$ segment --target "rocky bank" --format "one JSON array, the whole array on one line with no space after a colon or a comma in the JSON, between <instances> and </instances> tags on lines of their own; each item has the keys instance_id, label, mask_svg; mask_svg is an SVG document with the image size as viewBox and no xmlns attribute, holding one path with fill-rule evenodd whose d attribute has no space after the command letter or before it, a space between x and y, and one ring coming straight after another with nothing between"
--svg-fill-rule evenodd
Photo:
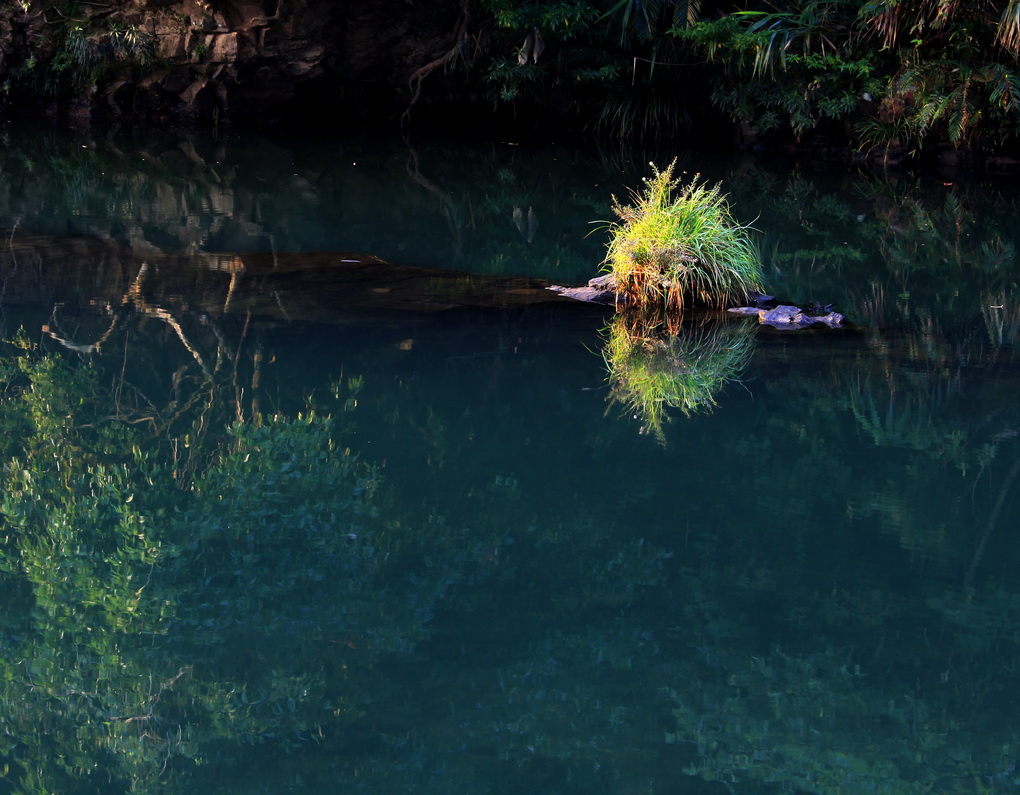
<instances>
[{"instance_id":1,"label":"rocky bank","mask_svg":"<svg viewBox=\"0 0 1020 795\"><path fill-rule=\"evenodd\" d=\"M412 100L414 82L448 54L465 35L467 5L456 0L440 0L427 4L395 0L128 0L57 2L50 0L8 0L0 4L0 104L7 112L42 112L81 121L104 115L150 121L219 123L316 115L323 122L341 126L375 116L396 120Z\"/></svg>"}]
</instances>

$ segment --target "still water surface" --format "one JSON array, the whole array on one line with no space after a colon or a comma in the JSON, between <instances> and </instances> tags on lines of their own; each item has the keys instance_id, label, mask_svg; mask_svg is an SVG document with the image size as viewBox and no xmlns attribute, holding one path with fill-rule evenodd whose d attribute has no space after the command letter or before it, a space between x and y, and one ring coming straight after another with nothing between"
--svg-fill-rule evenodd
<instances>
[{"instance_id":1,"label":"still water surface","mask_svg":"<svg viewBox=\"0 0 1020 795\"><path fill-rule=\"evenodd\" d=\"M1016 541L1020 455L1017 184L939 175L922 178L776 166L680 153L682 169L724 182L738 217L759 229L768 286L786 302L832 304L854 324L848 331L775 332L742 318L693 317L672 337L602 308L543 300L539 282L499 282L506 275L580 284L598 271L612 199L646 175L648 155L518 146L122 135L93 139L8 129L0 152L3 504L0 592L0 786L9 792L228 792L629 793L1013 791L1020 783L1020 555Z\"/></svg>"}]
</instances>

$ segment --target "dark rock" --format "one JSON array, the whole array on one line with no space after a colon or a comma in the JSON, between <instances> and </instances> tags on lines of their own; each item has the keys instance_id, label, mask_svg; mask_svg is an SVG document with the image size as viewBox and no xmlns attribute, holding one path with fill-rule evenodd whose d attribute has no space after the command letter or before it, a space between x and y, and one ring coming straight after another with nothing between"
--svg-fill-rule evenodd
<instances>
[{"instance_id":1,"label":"dark rock","mask_svg":"<svg viewBox=\"0 0 1020 795\"><path fill-rule=\"evenodd\" d=\"M780 328L797 328L809 325L814 321L808 321L807 317L799 307L784 305L780 305L770 310L759 310L758 316L761 323Z\"/></svg>"},{"instance_id":2,"label":"dark rock","mask_svg":"<svg viewBox=\"0 0 1020 795\"><path fill-rule=\"evenodd\" d=\"M781 330L794 330L806 328L819 324L834 328L843 328L845 324L845 319L843 315L837 312L828 311L824 314L810 314L799 307L787 305L780 305L770 309L759 307L740 307L728 309L730 313L746 316L756 316L761 324L768 325Z\"/></svg>"},{"instance_id":3,"label":"dark rock","mask_svg":"<svg viewBox=\"0 0 1020 795\"><path fill-rule=\"evenodd\" d=\"M815 322L820 322L832 328L843 328L845 325L845 318L843 314L836 312L829 312L827 315L813 318L817 321Z\"/></svg>"},{"instance_id":4,"label":"dark rock","mask_svg":"<svg viewBox=\"0 0 1020 795\"><path fill-rule=\"evenodd\" d=\"M312 120L343 117L342 110L362 110L362 92L372 92L389 114L404 108L409 77L455 46L467 4L456 0L414 5L403 0L301 0L283 3L260 0L218 0L214 4L195 0L111 0L101 3L83 3L79 13L85 34L105 47L109 30L122 28L150 38L159 60L141 74L115 59L109 63L92 98L93 110L132 116L141 109L162 108L168 116L216 123L234 119L295 121L295 110ZM0 2L0 78L28 63L48 64L65 17L49 3ZM24 86L12 94L16 100L34 103L40 99ZM109 107L114 85L123 87L116 110Z\"/></svg>"},{"instance_id":5,"label":"dark rock","mask_svg":"<svg viewBox=\"0 0 1020 795\"><path fill-rule=\"evenodd\" d=\"M805 328L820 323L835 328L842 327L844 319L842 315L835 312L831 312L823 316L810 316L797 306L781 305L769 310L760 310L758 314L760 323L784 330Z\"/></svg>"}]
</instances>

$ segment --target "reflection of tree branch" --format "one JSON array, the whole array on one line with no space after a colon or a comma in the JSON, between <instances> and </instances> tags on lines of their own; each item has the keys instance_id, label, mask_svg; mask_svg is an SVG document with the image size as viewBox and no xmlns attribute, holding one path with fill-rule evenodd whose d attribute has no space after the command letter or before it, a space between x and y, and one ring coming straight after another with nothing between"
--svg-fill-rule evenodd
<instances>
[{"instance_id":1,"label":"reflection of tree branch","mask_svg":"<svg viewBox=\"0 0 1020 795\"><path fill-rule=\"evenodd\" d=\"M459 215L457 206L452 196L447 192L427 179L421 172L417 152L409 145L409 157L407 163L407 172L413 181L438 198L441 212L446 219L449 227L454 236L453 251L459 257L463 252L462 226L457 217Z\"/></svg>"},{"instance_id":2,"label":"reflection of tree branch","mask_svg":"<svg viewBox=\"0 0 1020 795\"><path fill-rule=\"evenodd\" d=\"M245 421L243 409L243 400L244 390L243 386L238 387L238 375L241 351L245 340L247 336L251 315L250 310L246 316L240 339L238 342L233 358L232 381L235 393L235 410L237 421L242 424Z\"/></svg>"},{"instance_id":3,"label":"reflection of tree branch","mask_svg":"<svg viewBox=\"0 0 1020 795\"><path fill-rule=\"evenodd\" d=\"M160 684L158 692L151 694L151 676L150 680L150 690L145 703L140 705L147 710L142 714L129 717L115 716L110 716L110 720L127 724L137 722L150 722L161 724L170 724L177 725L176 721L160 716L155 713L156 708L159 704L162 696L165 691L173 687L175 683L183 677L192 674L193 668L189 665L180 668L178 673L166 681ZM164 739L155 736L154 739Z\"/></svg>"},{"instance_id":4,"label":"reflection of tree branch","mask_svg":"<svg viewBox=\"0 0 1020 795\"><path fill-rule=\"evenodd\" d=\"M158 318L170 327L197 364L202 374L201 379L211 388L197 391L181 403L175 397L163 412L158 410L152 401L142 396L155 416L148 416L135 421L148 420L158 427L169 428L204 399L208 402L207 408L213 404L214 376L220 365L223 349L230 349L221 331L215 323L208 324L218 340L216 362L211 369L204 357L191 342L177 318L168 309L145 300L143 293L143 285L150 268L143 262L136 276L123 297L121 305L117 309L107 307L115 315L112 323L96 341L90 344L77 343L60 333L56 320L56 306L50 323L41 327L44 332L67 349L82 354L97 354L127 313L133 310L141 315ZM175 390L180 386L180 376L178 372L173 379ZM236 355L226 357L235 363L240 351L239 347ZM231 269L233 278L236 274L236 269ZM124 382L123 368L120 381Z\"/></svg>"},{"instance_id":5,"label":"reflection of tree branch","mask_svg":"<svg viewBox=\"0 0 1020 795\"><path fill-rule=\"evenodd\" d=\"M209 403L212 403L213 390L209 390L201 392L196 392L182 404L176 407L175 412L164 422L164 427L169 427L175 423L180 418L188 413L197 402L204 396L208 395L210 399Z\"/></svg>"},{"instance_id":6,"label":"reflection of tree branch","mask_svg":"<svg viewBox=\"0 0 1020 795\"><path fill-rule=\"evenodd\" d=\"M40 329L55 341L64 347L76 353L87 354L91 354L99 352L101 346L106 340L117 324L120 318L115 318L113 322L104 334L95 343L89 344L85 344L75 343L65 337L60 336L54 329L55 325L45 324Z\"/></svg>"},{"instance_id":7,"label":"reflection of tree branch","mask_svg":"<svg viewBox=\"0 0 1020 795\"><path fill-rule=\"evenodd\" d=\"M17 272L18 266L17 257L13 245L13 238L22 216L18 216L15 220L10 232L7 243L7 247L10 253L11 259L14 265L13 272ZM6 294L7 284L7 278L5 277L0 288L0 309L2 309L3 300Z\"/></svg>"},{"instance_id":8,"label":"reflection of tree branch","mask_svg":"<svg viewBox=\"0 0 1020 795\"><path fill-rule=\"evenodd\" d=\"M224 314L228 313L230 305L239 284L246 270L243 260L238 256L233 256L226 264L224 268L218 269L226 269L230 274L230 280L223 308ZM275 251L274 253L274 264L275 262Z\"/></svg>"},{"instance_id":9,"label":"reflection of tree branch","mask_svg":"<svg viewBox=\"0 0 1020 795\"><path fill-rule=\"evenodd\" d=\"M166 310L159 307L151 307L147 313L164 320L177 334L183 345L193 356L207 379L212 380L212 374L206 364L201 355L191 344L186 337L182 328L175 318Z\"/></svg>"},{"instance_id":10,"label":"reflection of tree branch","mask_svg":"<svg viewBox=\"0 0 1020 795\"><path fill-rule=\"evenodd\" d=\"M141 314L161 319L174 330L183 345L195 359L207 379L212 380L212 375L200 353L189 341L180 324L170 312L164 308L146 301L143 295L142 288L149 266L143 261L136 276L122 299L121 310L132 307ZM108 329L92 344L75 343L55 332L50 325L43 325L42 330L59 343L70 350L80 353L97 353L119 322L121 315L117 314ZM56 308L54 307L54 326Z\"/></svg>"},{"instance_id":11,"label":"reflection of tree branch","mask_svg":"<svg viewBox=\"0 0 1020 795\"><path fill-rule=\"evenodd\" d=\"M996 524L1005 502L1006 497L1013 483L1020 471L1020 457L1013 464L1002 485L995 505L991 513L983 536L976 550L964 579L964 586L968 588L972 586L977 568L983 557L993 529Z\"/></svg>"},{"instance_id":12,"label":"reflection of tree branch","mask_svg":"<svg viewBox=\"0 0 1020 795\"><path fill-rule=\"evenodd\" d=\"M248 337L251 317L249 313L238 341L231 344L220 325L210 318L204 325L215 337L214 350L199 351L173 309L148 300L145 295L145 283L150 271L149 264L142 263L118 305L105 304L103 308L113 316L112 322L93 343L74 342L73 335L60 331L58 320L61 304L55 305L52 318L42 330L63 347L80 354L98 354L116 329L124 326L124 318L139 316L157 318L171 328L197 366L197 373L186 360L172 375L172 390L160 407L129 382L126 374L128 353L127 338L115 397L118 419L128 422L150 422L155 433L166 432L185 417L195 415L191 433L196 440L209 428L211 411L218 405L217 396L227 385L222 382L225 367L234 393L234 413L238 421L245 421L244 401L248 387L241 375L241 360ZM195 444L181 456L175 448L173 455L175 477L201 466L204 454L202 446ZM244 264L237 256L218 263L218 270L230 272L231 281L226 302L244 274ZM258 393L263 351L258 347L252 355L254 366L250 392ZM144 408L122 410L121 394L125 388L132 390L131 404L145 404ZM252 397L252 414L258 414L258 402ZM137 419L139 412L147 415Z\"/></svg>"}]
</instances>

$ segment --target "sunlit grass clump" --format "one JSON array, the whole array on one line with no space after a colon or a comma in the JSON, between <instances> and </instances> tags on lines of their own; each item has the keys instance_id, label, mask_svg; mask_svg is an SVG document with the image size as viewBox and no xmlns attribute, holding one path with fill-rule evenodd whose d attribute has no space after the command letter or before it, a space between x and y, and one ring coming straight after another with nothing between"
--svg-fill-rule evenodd
<instances>
[{"instance_id":1,"label":"sunlit grass clump","mask_svg":"<svg viewBox=\"0 0 1020 795\"><path fill-rule=\"evenodd\" d=\"M605 262L613 276L616 291L627 304L681 310L692 303L720 308L744 302L750 293L762 291L761 260L749 226L740 225L733 219L728 202L719 185L710 187L696 178L688 184L673 177L676 160L661 172L652 164L654 174L641 193L632 192L633 204L624 206L614 197L613 210L621 221L610 225L612 235Z\"/></svg>"},{"instance_id":2,"label":"sunlit grass clump","mask_svg":"<svg viewBox=\"0 0 1020 795\"><path fill-rule=\"evenodd\" d=\"M621 404L643 423L643 430L662 440L667 408L677 409L687 416L712 410L716 405L716 395L728 382L737 380L750 360L755 342L754 325L710 322L701 325L666 328L670 324L649 325L647 313L635 315L625 312L614 316L608 329L603 354L608 370L611 389L610 400Z\"/></svg>"}]
</instances>

